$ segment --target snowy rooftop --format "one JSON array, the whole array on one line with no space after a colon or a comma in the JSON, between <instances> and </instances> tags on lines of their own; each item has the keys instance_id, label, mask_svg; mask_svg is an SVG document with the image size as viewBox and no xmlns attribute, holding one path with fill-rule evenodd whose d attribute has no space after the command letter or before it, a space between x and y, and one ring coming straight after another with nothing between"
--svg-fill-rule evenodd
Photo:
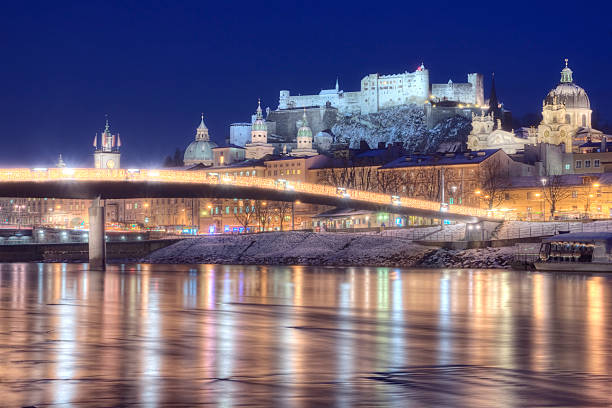
<instances>
[{"instance_id":1,"label":"snowy rooftop","mask_svg":"<svg viewBox=\"0 0 612 408\"><path fill-rule=\"evenodd\" d=\"M404 156L381 167L383 169L423 166L443 166L467 164L479 163L487 159L500 150L501 149L488 149L478 151L459 153L418 154L415 154Z\"/></svg>"}]
</instances>

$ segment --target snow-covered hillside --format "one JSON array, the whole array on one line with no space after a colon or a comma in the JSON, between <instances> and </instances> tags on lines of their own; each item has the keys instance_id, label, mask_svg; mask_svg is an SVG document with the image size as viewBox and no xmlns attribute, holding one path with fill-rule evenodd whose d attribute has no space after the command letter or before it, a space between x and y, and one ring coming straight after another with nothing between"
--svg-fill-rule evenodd
<instances>
[{"instance_id":1,"label":"snow-covered hillside","mask_svg":"<svg viewBox=\"0 0 612 408\"><path fill-rule=\"evenodd\" d=\"M409 152L424 152L435 151L442 142L459 142L466 143L468 135L471 129L471 124L469 120L463 117L457 116L444 120L431 129L427 129L424 111L422 107L415 105L406 105L386 109L376 113L343 117L333 126L332 131L339 140L344 140L350 143L351 147L358 147L361 140L365 140L373 149L381 142L389 143L401 141Z\"/></svg>"}]
</instances>

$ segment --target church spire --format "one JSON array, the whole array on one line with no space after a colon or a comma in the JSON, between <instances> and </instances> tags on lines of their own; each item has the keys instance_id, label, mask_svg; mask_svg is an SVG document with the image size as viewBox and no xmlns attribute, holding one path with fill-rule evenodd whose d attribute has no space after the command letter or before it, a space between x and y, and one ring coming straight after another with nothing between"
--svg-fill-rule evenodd
<instances>
[{"instance_id":1,"label":"church spire","mask_svg":"<svg viewBox=\"0 0 612 408\"><path fill-rule=\"evenodd\" d=\"M495 81L495 76L493 71L492 75L492 79L490 95L489 102L489 112L496 121L499 127L500 122L503 118L502 109L500 108L500 104L497 95Z\"/></svg>"},{"instance_id":2,"label":"church spire","mask_svg":"<svg viewBox=\"0 0 612 408\"><path fill-rule=\"evenodd\" d=\"M199 126L198 125L198 129L207 129L207 128L204 122L203 116L204 116L202 112L201 115L201 122Z\"/></svg>"},{"instance_id":3,"label":"church spire","mask_svg":"<svg viewBox=\"0 0 612 408\"><path fill-rule=\"evenodd\" d=\"M59 154L58 162L57 163L56 167L60 168L64 168L66 167L66 163L64 161L62 157L62 154Z\"/></svg>"},{"instance_id":4,"label":"church spire","mask_svg":"<svg viewBox=\"0 0 612 408\"><path fill-rule=\"evenodd\" d=\"M491 92L490 90L489 107L490 111L494 111L498 109L499 103L496 92L495 80L495 76L493 71L492 75Z\"/></svg>"},{"instance_id":5,"label":"church spire","mask_svg":"<svg viewBox=\"0 0 612 408\"><path fill-rule=\"evenodd\" d=\"M203 118L203 112L201 115L201 122L198 127L196 131L196 140L200 140L209 141L209 136L208 129L205 124Z\"/></svg>"},{"instance_id":6,"label":"church spire","mask_svg":"<svg viewBox=\"0 0 612 408\"><path fill-rule=\"evenodd\" d=\"M306 108L304 108L303 111L303 116L302 123L303 121L302 127L308 127L308 123L306 113Z\"/></svg>"},{"instance_id":7,"label":"church spire","mask_svg":"<svg viewBox=\"0 0 612 408\"><path fill-rule=\"evenodd\" d=\"M337 75L335 87L336 92L340 91L339 90L339 79Z\"/></svg>"},{"instance_id":8,"label":"church spire","mask_svg":"<svg viewBox=\"0 0 612 408\"><path fill-rule=\"evenodd\" d=\"M573 80L572 76L573 72L568 66L568 60L569 59L565 58L565 66L562 70L561 73L561 78L560 82L563 83L571 83L574 81Z\"/></svg>"},{"instance_id":9,"label":"church spire","mask_svg":"<svg viewBox=\"0 0 612 408\"><path fill-rule=\"evenodd\" d=\"M259 97L258 99L258 106L256 112L256 119L263 119L262 111Z\"/></svg>"}]
</instances>

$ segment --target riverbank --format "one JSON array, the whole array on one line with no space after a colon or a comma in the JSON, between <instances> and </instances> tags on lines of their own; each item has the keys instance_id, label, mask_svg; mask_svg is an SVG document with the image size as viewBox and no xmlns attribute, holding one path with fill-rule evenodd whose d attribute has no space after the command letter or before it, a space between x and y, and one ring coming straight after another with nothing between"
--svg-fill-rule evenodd
<instances>
[{"instance_id":1,"label":"riverbank","mask_svg":"<svg viewBox=\"0 0 612 408\"><path fill-rule=\"evenodd\" d=\"M337 233L291 232L276 232L263 234L206 236L193 239L187 239L156 251L139 261L145 263L185 264L209 263L214 264L293 265L366 266L428 267L465 268L505 268L509 267L514 248L491 248L464 250L448 250L423 246L406 239L378 235Z\"/></svg>"}]
</instances>

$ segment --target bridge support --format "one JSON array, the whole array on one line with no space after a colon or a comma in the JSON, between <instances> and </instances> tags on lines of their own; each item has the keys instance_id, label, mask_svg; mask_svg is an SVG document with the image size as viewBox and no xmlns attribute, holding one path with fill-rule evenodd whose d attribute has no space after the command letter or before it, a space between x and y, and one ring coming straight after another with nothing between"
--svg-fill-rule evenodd
<instances>
[{"instance_id":1,"label":"bridge support","mask_svg":"<svg viewBox=\"0 0 612 408\"><path fill-rule=\"evenodd\" d=\"M99 196L92 201L92 205L89 209L89 234L88 238L89 258L89 263L90 269L104 270L106 263L105 229L105 208L101 204L101 200Z\"/></svg>"}]
</instances>

